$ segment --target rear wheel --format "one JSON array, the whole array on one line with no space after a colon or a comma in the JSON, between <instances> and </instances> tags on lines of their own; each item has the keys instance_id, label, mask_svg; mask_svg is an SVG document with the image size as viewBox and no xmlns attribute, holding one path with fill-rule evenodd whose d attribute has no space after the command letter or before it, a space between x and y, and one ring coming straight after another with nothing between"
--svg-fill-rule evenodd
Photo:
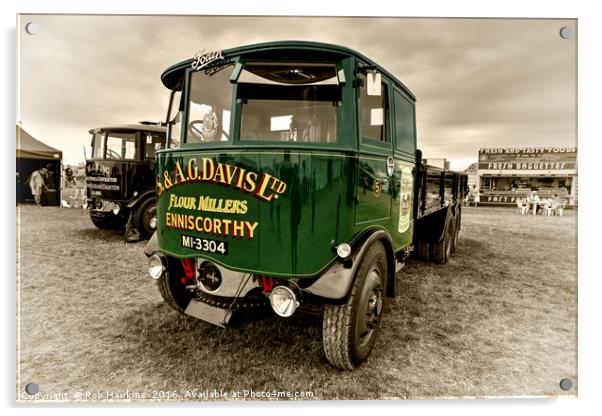
<instances>
[{"instance_id":1,"label":"rear wheel","mask_svg":"<svg viewBox=\"0 0 602 416\"><path fill-rule=\"evenodd\" d=\"M454 228L453 234L451 237L451 247L450 254L456 252L458 242L459 232L459 231L456 226L452 227Z\"/></svg>"},{"instance_id":2,"label":"rear wheel","mask_svg":"<svg viewBox=\"0 0 602 416\"><path fill-rule=\"evenodd\" d=\"M454 221L448 218L446 222L444 234L443 238L441 241L431 244L431 260L436 263L443 264L447 263L451 255L452 247L452 243L454 236L455 231L455 226Z\"/></svg>"},{"instance_id":3,"label":"rear wheel","mask_svg":"<svg viewBox=\"0 0 602 416\"><path fill-rule=\"evenodd\" d=\"M426 240L419 240L418 243L418 258L423 261L427 261L427 263L430 259L430 251L429 242Z\"/></svg>"},{"instance_id":4,"label":"rear wheel","mask_svg":"<svg viewBox=\"0 0 602 416\"><path fill-rule=\"evenodd\" d=\"M457 249L460 227L460 212L458 212L453 222L454 226L453 229L453 233L451 241L451 253L455 253Z\"/></svg>"},{"instance_id":5,"label":"rear wheel","mask_svg":"<svg viewBox=\"0 0 602 416\"><path fill-rule=\"evenodd\" d=\"M336 367L349 370L354 369L367 359L375 343L380 326L384 309L385 291L387 272L387 262L385 249L382 242L376 241L368 250L359 267L348 300L342 305L325 305L323 320L323 345L325 354L329 362Z\"/></svg>"}]
</instances>

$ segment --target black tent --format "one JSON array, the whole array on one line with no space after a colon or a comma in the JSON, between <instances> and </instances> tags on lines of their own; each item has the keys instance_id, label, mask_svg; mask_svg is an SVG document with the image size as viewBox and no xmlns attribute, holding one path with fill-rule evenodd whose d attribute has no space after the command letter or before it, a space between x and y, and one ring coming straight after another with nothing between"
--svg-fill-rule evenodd
<instances>
[{"instance_id":1,"label":"black tent","mask_svg":"<svg viewBox=\"0 0 602 416\"><path fill-rule=\"evenodd\" d=\"M18 203L27 202L35 202L29 186L29 178L34 171L46 166L52 174L50 180L47 184L49 191L45 201L47 205L60 205L59 196L62 152L47 145L34 138L19 126L17 124L16 129L16 197Z\"/></svg>"}]
</instances>

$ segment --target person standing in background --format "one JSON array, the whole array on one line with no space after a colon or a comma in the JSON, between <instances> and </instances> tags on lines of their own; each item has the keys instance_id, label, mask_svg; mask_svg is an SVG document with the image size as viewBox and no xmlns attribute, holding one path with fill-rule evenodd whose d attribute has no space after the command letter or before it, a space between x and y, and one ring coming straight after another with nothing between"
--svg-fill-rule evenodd
<instances>
[{"instance_id":1,"label":"person standing in background","mask_svg":"<svg viewBox=\"0 0 602 416\"><path fill-rule=\"evenodd\" d=\"M55 189L54 178L54 173L52 169L53 168L52 164L47 164L45 168L43 170L43 174L42 174L44 181L46 190L53 190Z\"/></svg>"},{"instance_id":2,"label":"person standing in background","mask_svg":"<svg viewBox=\"0 0 602 416\"><path fill-rule=\"evenodd\" d=\"M67 166L65 169L65 187L73 187L77 186L74 176L73 171L71 167Z\"/></svg>"},{"instance_id":3,"label":"person standing in background","mask_svg":"<svg viewBox=\"0 0 602 416\"><path fill-rule=\"evenodd\" d=\"M46 187L45 185L44 176L48 174L46 168L41 168L41 169L34 171L31 176L29 182L30 187L32 193L34 197L36 206L41 206L41 201L42 193Z\"/></svg>"}]
</instances>

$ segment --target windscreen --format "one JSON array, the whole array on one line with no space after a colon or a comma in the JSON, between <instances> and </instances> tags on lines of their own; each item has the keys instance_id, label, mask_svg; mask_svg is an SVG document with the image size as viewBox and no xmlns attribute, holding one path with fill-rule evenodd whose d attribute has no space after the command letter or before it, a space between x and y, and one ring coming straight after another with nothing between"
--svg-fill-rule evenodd
<instances>
[{"instance_id":1,"label":"windscreen","mask_svg":"<svg viewBox=\"0 0 602 416\"><path fill-rule=\"evenodd\" d=\"M334 143L337 141L336 132L336 110L341 104L341 88L338 82L335 63L265 63L246 63L239 78L236 97L241 106L240 141L264 141Z\"/></svg>"},{"instance_id":2,"label":"windscreen","mask_svg":"<svg viewBox=\"0 0 602 416\"><path fill-rule=\"evenodd\" d=\"M135 133L128 133L108 132L106 142L106 146L105 159L116 159L131 160L136 159L136 137Z\"/></svg>"},{"instance_id":3,"label":"windscreen","mask_svg":"<svg viewBox=\"0 0 602 416\"><path fill-rule=\"evenodd\" d=\"M104 148L106 133L102 132L93 134L92 141L92 159L100 159L104 158Z\"/></svg>"},{"instance_id":4,"label":"windscreen","mask_svg":"<svg viewBox=\"0 0 602 416\"><path fill-rule=\"evenodd\" d=\"M211 68L191 73L186 136L186 143L211 143L228 141L230 137L230 119L231 115L232 87L230 76L232 72L232 65L228 65L218 68Z\"/></svg>"},{"instance_id":5,"label":"windscreen","mask_svg":"<svg viewBox=\"0 0 602 416\"><path fill-rule=\"evenodd\" d=\"M170 106L168 110L167 130L168 146L170 148L176 148L180 147L181 135L182 112L180 109L180 103L182 94L181 91L173 91L170 97Z\"/></svg>"}]
</instances>

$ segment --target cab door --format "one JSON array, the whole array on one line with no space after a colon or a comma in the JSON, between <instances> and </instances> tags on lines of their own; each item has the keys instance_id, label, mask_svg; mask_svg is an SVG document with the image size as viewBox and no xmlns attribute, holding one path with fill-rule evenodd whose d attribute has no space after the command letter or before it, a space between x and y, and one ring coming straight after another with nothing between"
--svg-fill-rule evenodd
<instances>
[{"instance_id":1,"label":"cab door","mask_svg":"<svg viewBox=\"0 0 602 416\"><path fill-rule=\"evenodd\" d=\"M395 85L392 90L392 114L394 134L395 173L394 177L396 193L393 202L391 221L391 235L396 248L404 247L412 243L413 227L413 206L416 177L416 137L415 114L415 102L413 97Z\"/></svg>"},{"instance_id":2,"label":"cab door","mask_svg":"<svg viewBox=\"0 0 602 416\"><path fill-rule=\"evenodd\" d=\"M359 143L360 154L358 162L356 198L356 214L355 223L357 232L369 225L380 225L388 229L391 218L391 208L395 189L391 167L393 152L390 107L390 82L382 75L377 76L372 72L359 70L357 77L359 78L357 100ZM373 86L380 84L380 91Z\"/></svg>"}]
</instances>

